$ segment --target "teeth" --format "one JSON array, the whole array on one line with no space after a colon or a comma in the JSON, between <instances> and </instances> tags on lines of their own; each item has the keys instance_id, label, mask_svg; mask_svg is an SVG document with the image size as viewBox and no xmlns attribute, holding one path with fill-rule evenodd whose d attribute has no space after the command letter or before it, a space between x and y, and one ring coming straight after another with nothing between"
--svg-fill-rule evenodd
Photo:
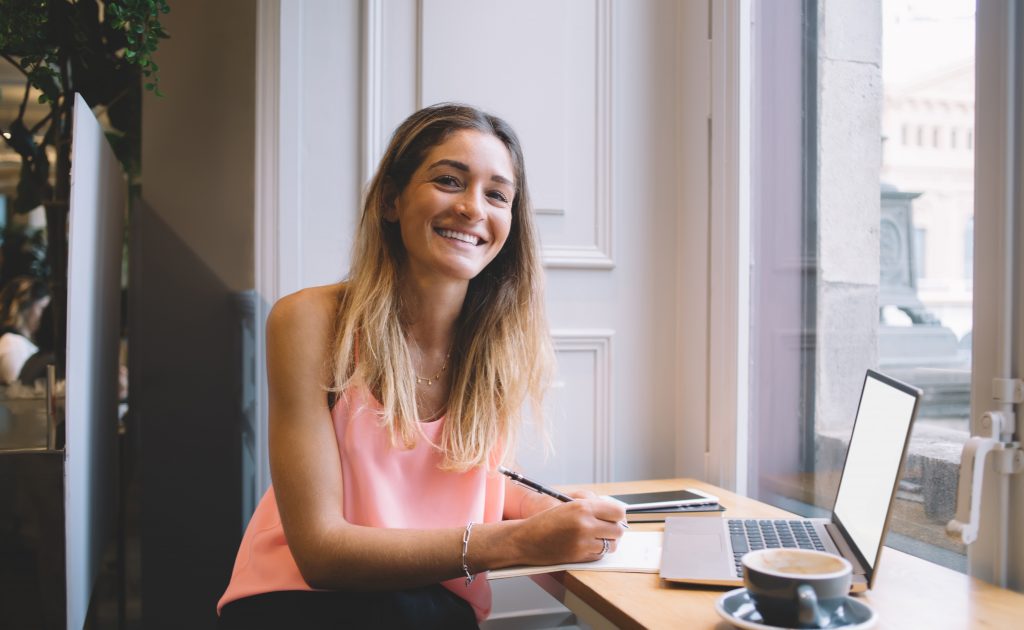
<instances>
[{"instance_id":1,"label":"teeth","mask_svg":"<svg viewBox=\"0 0 1024 630\"><path fill-rule=\"evenodd\" d=\"M441 229L437 232L444 237L453 239L468 243L472 245L477 245L480 241L479 237L464 233L446 229Z\"/></svg>"}]
</instances>

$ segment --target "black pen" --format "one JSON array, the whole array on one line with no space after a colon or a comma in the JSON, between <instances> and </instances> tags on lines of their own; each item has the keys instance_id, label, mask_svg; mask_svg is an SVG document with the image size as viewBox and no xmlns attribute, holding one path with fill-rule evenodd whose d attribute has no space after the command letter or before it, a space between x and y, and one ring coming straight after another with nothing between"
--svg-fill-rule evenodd
<instances>
[{"instance_id":1,"label":"black pen","mask_svg":"<svg viewBox=\"0 0 1024 630\"><path fill-rule=\"evenodd\" d=\"M503 466L498 466L498 472L508 477L514 482L536 492L555 498L562 502L570 502L575 499L558 491L547 487ZM624 521L618 523L628 529L628 524Z\"/></svg>"}]
</instances>

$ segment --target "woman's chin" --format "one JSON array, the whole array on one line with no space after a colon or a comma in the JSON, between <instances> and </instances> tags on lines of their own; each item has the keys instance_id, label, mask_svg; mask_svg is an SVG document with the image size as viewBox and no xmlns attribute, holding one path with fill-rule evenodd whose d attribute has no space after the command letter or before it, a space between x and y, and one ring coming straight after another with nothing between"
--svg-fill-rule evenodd
<instances>
[{"instance_id":1,"label":"woman's chin","mask_svg":"<svg viewBox=\"0 0 1024 630\"><path fill-rule=\"evenodd\" d=\"M467 282L478 276L487 266L492 261L470 260L459 257L437 261L427 267L423 268L423 273L418 273L413 269L413 274L417 276L430 277L439 281L447 280L461 282Z\"/></svg>"}]
</instances>

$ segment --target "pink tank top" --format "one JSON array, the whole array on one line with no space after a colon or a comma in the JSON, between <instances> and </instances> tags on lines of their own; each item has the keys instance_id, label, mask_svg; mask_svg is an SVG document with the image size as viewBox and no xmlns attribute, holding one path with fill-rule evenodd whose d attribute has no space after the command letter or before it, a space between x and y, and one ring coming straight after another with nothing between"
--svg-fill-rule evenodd
<instances>
[{"instance_id":1,"label":"pink tank top","mask_svg":"<svg viewBox=\"0 0 1024 630\"><path fill-rule=\"evenodd\" d=\"M343 514L350 523L372 527L421 529L463 527L469 522L496 522L502 519L504 500L504 477L479 467L462 473L446 472L438 468L444 456L438 448L444 419L422 425L427 439L420 438L412 450L392 447L386 430L380 426L377 413L381 406L364 387L354 387L336 401L332 415L340 456L343 479ZM312 590L303 579L285 539L272 486L261 500L248 525L239 549L229 585L217 606L218 613L226 603L249 596L276 591ZM478 579L467 588L464 577L443 582L444 586L467 601L473 608L479 622L487 617L491 608L491 592L486 579ZM453 561L458 562L461 548L452 548Z\"/></svg>"}]
</instances>

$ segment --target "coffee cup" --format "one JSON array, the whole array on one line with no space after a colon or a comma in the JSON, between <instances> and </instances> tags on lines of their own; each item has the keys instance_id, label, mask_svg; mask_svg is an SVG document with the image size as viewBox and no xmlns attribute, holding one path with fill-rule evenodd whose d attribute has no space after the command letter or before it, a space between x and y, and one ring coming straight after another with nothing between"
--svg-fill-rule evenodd
<instances>
[{"instance_id":1,"label":"coffee cup","mask_svg":"<svg viewBox=\"0 0 1024 630\"><path fill-rule=\"evenodd\" d=\"M809 549L773 549L756 550L742 557L744 583L750 598L766 624L788 628L827 628L835 615L840 614L851 585L852 565L846 560L836 555Z\"/></svg>"}]
</instances>

